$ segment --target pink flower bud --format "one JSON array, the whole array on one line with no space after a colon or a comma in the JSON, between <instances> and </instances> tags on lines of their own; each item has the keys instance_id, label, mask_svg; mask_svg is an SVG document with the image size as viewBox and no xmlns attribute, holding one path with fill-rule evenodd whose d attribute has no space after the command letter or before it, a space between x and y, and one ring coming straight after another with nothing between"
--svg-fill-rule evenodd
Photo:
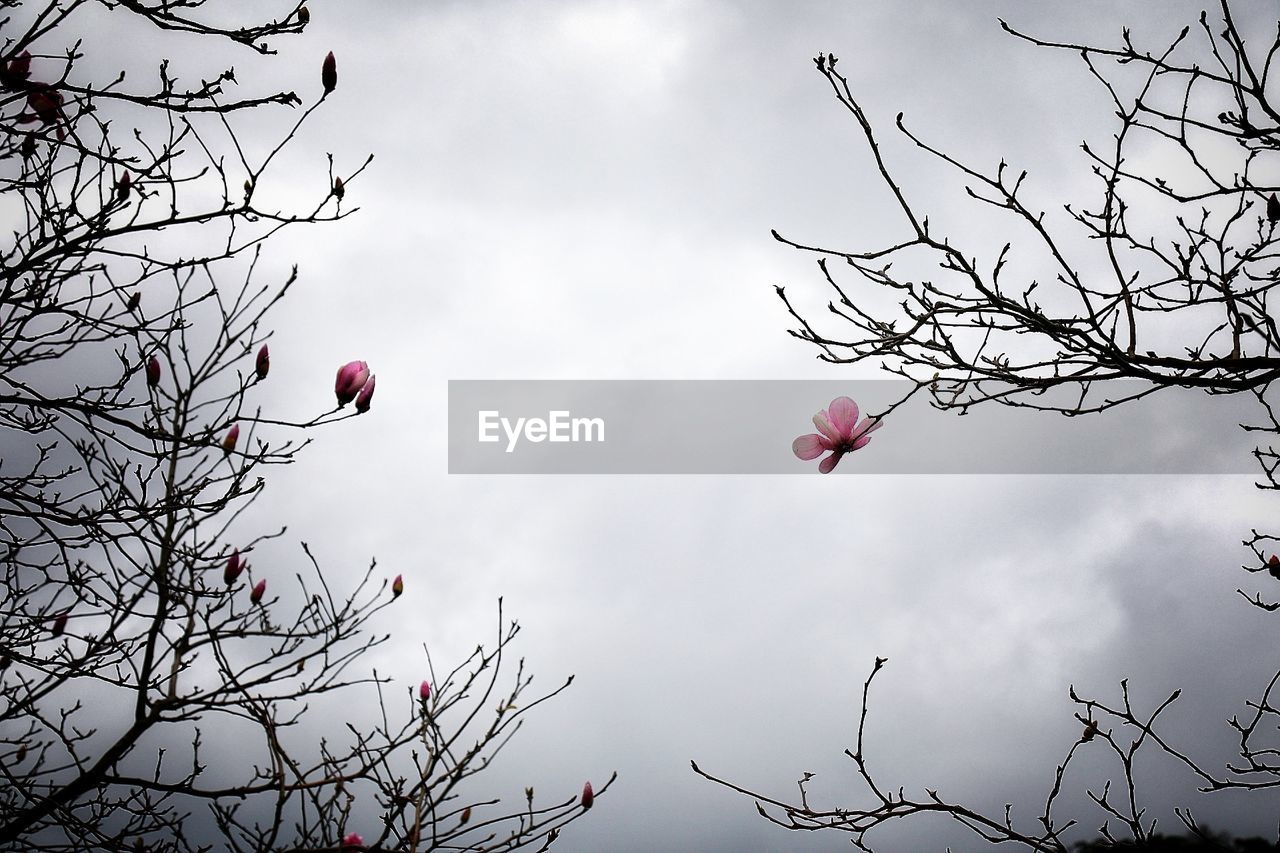
<instances>
[{"instance_id":1,"label":"pink flower bud","mask_svg":"<svg viewBox=\"0 0 1280 853\"><path fill-rule=\"evenodd\" d=\"M355 850L360 850L364 849L363 839L359 834L353 832L342 838L341 847L342 851Z\"/></svg>"},{"instance_id":2,"label":"pink flower bud","mask_svg":"<svg viewBox=\"0 0 1280 853\"><path fill-rule=\"evenodd\" d=\"M369 410L376 383L376 377L371 375L362 388L355 402L355 408L358 413L364 413Z\"/></svg>"},{"instance_id":3,"label":"pink flower bud","mask_svg":"<svg viewBox=\"0 0 1280 853\"><path fill-rule=\"evenodd\" d=\"M116 186L116 192L118 200L122 202L127 200L131 189L132 180L130 173L126 171L118 180Z\"/></svg>"},{"instance_id":4,"label":"pink flower bud","mask_svg":"<svg viewBox=\"0 0 1280 853\"><path fill-rule=\"evenodd\" d=\"M1280 556L1272 554L1268 561L1268 566L1280 566Z\"/></svg>"},{"instance_id":5,"label":"pink flower bud","mask_svg":"<svg viewBox=\"0 0 1280 853\"><path fill-rule=\"evenodd\" d=\"M322 66L322 83L325 94L332 92L336 87L337 79L336 64L336 60L332 50L326 57Z\"/></svg>"},{"instance_id":6,"label":"pink flower bud","mask_svg":"<svg viewBox=\"0 0 1280 853\"><path fill-rule=\"evenodd\" d=\"M55 637L62 635L65 630L70 612L64 610L56 615L53 619L52 634Z\"/></svg>"},{"instance_id":7,"label":"pink flower bud","mask_svg":"<svg viewBox=\"0 0 1280 853\"><path fill-rule=\"evenodd\" d=\"M270 360L268 346L264 343L259 350L256 357L255 368L256 377L259 381L263 380L267 377L270 366Z\"/></svg>"},{"instance_id":8,"label":"pink flower bud","mask_svg":"<svg viewBox=\"0 0 1280 853\"><path fill-rule=\"evenodd\" d=\"M425 680L420 683L419 694L420 700L425 702L425 701L429 700L431 693L431 687L429 681Z\"/></svg>"},{"instance_id":9,"label":"pink flower bud","mask_svg":"<svg viewBox=\"0 0 1280 853\"><path fill-rule=\"evenodd\" d=\"M340 368L335 381L335 393L340 408L355 399L369 378L369 369L367 363L360 361L352 361Z\"/></svg>"},{"instance_id":10,"label":"pink flower bud","mask_svg":"<svg viewBox=\"0 0 1280 853\"><path fill-rule=\"evenodd\" d=\"M229 454L235 450L240 432L239 424L234 424L227 433L222 442L222 446L225 452Z\"/></svg>"},{"instance_id":11,"label":"pink flower bud","mask_svg":"<svg viewBox=\"0 0 1280 853\"><path fill-rule=\"evenodd\" d=\"M152 355L147 362L145 371L147 384L150 387L156 387L159 383L161 376L161 365L156 357Z\"/></svg>"},{"instance_id":12,"label":"pink flower bud","mask_svg":"<svg viewBox=\"0 0 1280 853\"><path fill-rule=\"evenodd\" d=\"M594 800L594 792L591 784L589 781L585 783L582 793L581 800L581 805L584 810L592 807Z\"/></svg>"},{"instance_id":13,"label":"pink flower bud","mask_svg":"<svg viewBox=\"0 0 1280 853\"><path fill-rule=\"evenodd\" d=\"M404 585L402 575L397 575L394 580L391 589L392 587L393 598L398 598L403 593Z\"/></svg>"},{"instance_id":14,"label":"pink flower bud","mask_svg":"<svg viewBox=\"0 0 1280 853\"><path fill-rule=\"evenodd\" d=\"M233 584L245 568L247 564L243 562L237 549L228 558L224 571L224 580L227 585Z\"/></svg>"},{"instance_id":15,"label":"pink flower bud","mask_svg":"<svg viewBox=\"0 0 1280 853\"><path fill-rule=\"evenodd\" d=\"M266 587L266 579L261 579L252 589L250 595L250 602L253 604L257 604L262 600Z\"/></svg>"},{"instance_id":16,"label":"pink flower bud","mask_svg":"<svg viewBox=\"0 0 1280 853\"><path fill-rule=\"evenodd\" d=\"M345 194L345 187L344 183L340 177L336 177L333 186L333 194L339 201L343 199Z\"/></svg>"}]
</instances>

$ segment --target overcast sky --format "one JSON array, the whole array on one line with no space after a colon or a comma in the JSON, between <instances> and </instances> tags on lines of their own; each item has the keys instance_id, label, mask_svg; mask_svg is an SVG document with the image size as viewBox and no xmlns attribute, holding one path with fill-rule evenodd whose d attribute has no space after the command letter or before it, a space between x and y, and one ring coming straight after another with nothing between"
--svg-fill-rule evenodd
<instances>
[{"instance_id":1,"label":"overcast sky","mask_svg":"<svg viewBox=\"0 0 1280 853\"><path fill-rule=\"evenodd\" d=\"M411 685L422 678L422 643L447 662L489 636L496 597L525 627L520 650L546 687L575 672L574 687L535 716L488 779L493 794L519 802L525 784L566 795L617 770L620 782L556 847L568 852L847 850L840 835L791 835L757 818L752 802L695 778L688 763L783 797L808 770L816 800L830 806L865 801L842 750L852 745L860 687L877 655L890 659L873 696L867 755L884 782L998 811L1009 800L1030 827L1061 758L1079 733L1067 687L1114 701L1125 676L1143 708L1184 687L1170 725L1213 768L1232 757L1226 719L1275 672L1275 621L1240 600L1242 539L1276 513L1248 476L859 476L854 456L833 476L451 476L447 473L448 379L850 379L874 374L825 364L793 337L774 285L816 314L829 298L811 258L771 240L771 227L804 243L855 249L902 234L855 126L812 65L817 52L832 51L885 138L899 109L914 128L982 166L1004 159L1031 170L1031 191L1048 208L1087 190L1078 142L1106 136L1107 106L1076 56L1033 49L1001 33L996 18L1041 35L1115 43L1122 23L1154 48L1196 17L1200 4L1127 2L676 2L605 0L315 3L312 23L271 69L291 86L314 91L325 51L338 55L339 87L294 150L299 180L321 175L328 150L343 174L374 152L374 164L347 192L360 212L340 225L289 233L268 250L276 271L298 261L302 282L275 316L271 369L300 413L327 409L333 366L364 358L379 377L373 413L324 432L296 465L276 473L256 516L291 531L254 565L297 559L302 538L333 573L356 573L370 558L407 581L390 644L370 663ZM1192 783L1152 761L1151 813L1176 828L1171 807L1190 804L1208 823L1248 834L1275 830L1276 797L1188 799ZM993 242L968 216L947 174L894 140L885 147L933 220ZM883 850L977 848L958 825L920 821L885 830ZM1116 768L1088 757L1066 784L1085 838L1103 822L1082 794ZM827 398L794 413L797 436ZM938 414L937 441L947 441L946 414Z\"/></svg>"}]
</instances>

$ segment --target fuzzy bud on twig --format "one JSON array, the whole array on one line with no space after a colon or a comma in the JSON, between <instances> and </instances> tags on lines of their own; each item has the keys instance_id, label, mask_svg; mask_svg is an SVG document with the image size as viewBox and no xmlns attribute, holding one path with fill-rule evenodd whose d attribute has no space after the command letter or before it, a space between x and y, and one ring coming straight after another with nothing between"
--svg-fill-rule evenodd
<instances>
[{"instance_id":1,"label":"fuzzy bud on twig","mask_svg":"<svg viewBox=\"0 0 1280 853\"><path fill-rule=\"evenodd\" d=\"M326 95L331 92L336 88L337 77L335 57L332 51L327 54L322 66L322 84Z\"/></svg>"},{"instance_id":2,"label":"fuzzy bud on twig","mask_svg":"<svg viewBox=\"0 0 1280 853\"><path fill-rule=\"evenodd\" d=\"M398 574L393 581L391 588L393 594L393 598L397 598L404 593L404 585L402 575Z\"/></svg>"},{"instance_id":3,"label":"fuzzy bud on twig","mask_svg":"<svg viewBox=\"0 0 1280 853\"><path fill-rule=\"evenodd\" d=\"M256 376L259 381L263 380L267 377L270 366L270 359L268 346L264 343L257 353L255 365L255 372Z\"/></svg>"},{"instance_id":4,"label":"fuzzy bud on twig","mask_svg":"<svg viewBox=\"0 0 1280 853\"><path fill-rule=\"evenodd\" d=\"M260 603L265 592L267 582L266 579L261 579L252 589L250 595L250 601L252 604L256 604Z\"/></svg>"},{"instance_id":5,"label":"fuzzy bud on twig","mask_svg":"<svg viewBox=\"0 0 1280 853\"><path fill-rule=\"evenodd\" d=\"M594 800L594 792L591 784L589 781L585 783L582 793L581 800L581 805L584 810L589 809L592 807Z\"/></svg>"},{"instance_id":6,"label":"fuzzy bud on twig","mask_svg":"<svg viewBox=\"0 0 1280 853\"><path fill-rule=\"evenodd\" d=\"M239 424L234 424L227 433L222 442L223 451L229 454L235 450L240 432Z\"/></svg>"},{"instance_id":7,"label":"fuzzy bud on twig","mask_svg":"<svg viewBox=\"0 0 1280 853\"><path fill-rule=\"evenodd\" d=\"M224 571L224 582L228 585L233 584L245 568L247 564L242 561L237 548L228 558Z\"/></svg>"},{"instance_id":8,"label":"fuzzy bud on twig","mask_svg":"<svg viewBox=\"0 0 1280 853\"><path fill-rule=\"evenodd\" d=\"M158 385L161 377L161 366L158 360L155 356L151 356L148 360L145 367L147 385L153 388Z\"/></svg>"}]
</instances>

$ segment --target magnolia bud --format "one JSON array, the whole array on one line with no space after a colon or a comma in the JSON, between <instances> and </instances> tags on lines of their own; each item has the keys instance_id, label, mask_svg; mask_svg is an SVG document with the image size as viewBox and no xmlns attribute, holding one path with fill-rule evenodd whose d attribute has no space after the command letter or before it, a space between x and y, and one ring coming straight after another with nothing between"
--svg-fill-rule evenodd
<instances>
[{"instance_id":1,"label":"magnolia bud","mask_svg":"<svg viewBox=\"0 0 1280 853\"><path fill-rule=\"evenodd\" d=\"M130 295L126 305L127 310L132 311L136 310L140 303L140 292L136 291Z\"/></svg>"},{"instance_id":2,"label":"magnolia bud","mask_svg":"<svg viewBox=\"0 0 1280 853\"><path fill-rule=\"evenodd\" d=\"M26 80L30 75L31 55L29 51L24 50L21 54L9 63L6 70L6 76L12 81L17 81Z\"/></svg>"},{"instance_id":3,"label":"magnolia bud","mask_svg":"<svg viewBox=\"0 0 1280 853\"><path fill-rule=\"evenodd\" d=\"M462 812L460 816L460 825L466 824L469 820L471 816L471 807L467 806Z\"/></svg>"},{"instance_id":4,"label":"magnolia bud","mask_svg":"<svg viewBox=\"0 0 1280 853\"><path fill-rule=\"evenodd\" d=\"M146 380L149 387L156 387L160 381L161 375L161 365L156 357L153 356L148 359L146 366Z\"/></svg>"},{"instance_id":5,"label":"magnolia bud","mask_svg":"<svg viewBox=\"0 0 1280 853\"><path fill-rule=\"evenodd\" d=\"M1085 726L1081 738L1081 742L1089 742L1096 736L1099 730L1097 722L1093 720L1089 720Z\"/></svg>"},{"instance_id":6,"label":"magnolia bud","mask_svg":"<svg viewBox=\"0 0 1280 853\"><path fill-rule=\"evenodd\" d=\"M263 344L257 353L255 365L255 371L258 381L264 380L267 377L270 366L269 350L267 345Z\"/></svg>"},{"instance_id":7,"label":"magnolia bud","mask_svg":"<svg viewBox=\"0 0 1280 853\"><path fill-rule=\"evenodd\" d=\"M1273 578L1280 579L1280 556L1275 555L1273 554L1269 559L1267 564L1268 572Z\"/></svg>"},{"instance_id":8,"label":"magnolia bud","mask_svg":"<svg viewBox=\"0 0 1280 853\"><path fill-rule=\"evenodd\" d=\"M116 194L119 201L126 201L130 193L132 181L130 173L126 171L118 180L116 186Z\"/></svg>"},{"instance_id":9,"label":"magnolia bud","mask_svg":"<svg viewBox=\"0 0 1280 853\"><path fill-rule=\"evenodd\" d=\"M391 587L393 595L393 598L398 598L404 592L404 585L402 575L397 575L394 580Z\"/></svg>"},{"instance_id":10,"label":"magnolia bud","mask_svg":"<svg viewBox=\"0 0 1280 853\"><path fill-rule=\"evenodd\" d=\"M1273 225L1280 221L1280 200L1273 192L1268 199L1266 212L1268 220Z\"/></svg>"},{"instance_id":11,"label":"magnolia bud","mask_svg":"<svg viewBox=\"0 0 1280 853\"><path fill-rule=\"evenodd\" d=\"M364 413L368 411L370 407L375 388L375 377L371 375L362 388L355 402L355 408L358 413Z\"/></svg>"},{"instance_id":12,"label":"magnolia bud","mask_svg":"<svg viewBox=\"0 0 1280 853\"><path fill-rule=\"evenodd\" d=\"M224 580L227 585L233 584L247 565L241 560L238 548L228 558L224 571Z\"/></svg>"},{"instance_id":13,"label":"magnolia bud","mask_svg":"<svg viewBox=\"0 0 1280 853\"><path fill-rule=\"evenodd\" d=\"M332 50L326 57L322 66L322 83L325 94L332 92L336 87L337 79L336 64L336 60Z\"/></svg>"},{"instance_id":14,"label":"magnolia bud","mask_svg":"<svg viewBox=\"0 0 1280 853\"><path fill-rule=\"evenodd\" d=\"M340 368L335 381L335 394L340 408L355 399L369 378L369 367L364 361L352 361Z\"/></svg>"},{"instance_id":15,"label":"magnolia bud","mask_svg":"<svg viewBox=\"0 0 1280 853\"><path fill-rule=\"evenodd\" d=\"M222 447L226 453L230 453L234 451L236 447L240 432L239 424L234 424L227 433L222 442Z\"/></svg>"},{"instance_id":16,"label":"magnolia bud","mask_svg":"<svg viewBox=\"0 0 1280 853\"><path fill-rule=\"evenodd\" d=\"M359 834L353 832L342 838L341 847L342 851L355 850L360 850L364 849L363 839Z\"/></svg>"},{"instance_id":17,"label":"magnolia bud","mask_svg":"<svg viewBox=\"0 0 1280 853\"><path fill-rule=\"evenodd\" d=\"M336 177L334 181L333 192L334 196L339 200L343 200L345 193L345 187L344 183L340 177Z\"/></svg>"},{"instance_id":18,"label":"magnolia bud","mask_svg":"<svg viewBox=\"0 0 1280 853\"><path fill-rule=\"evenodd\" d=\"M27 755L27 747L25 743L20 744L15 756L15 762L20 763L24 761Z\"/></svg>"},{"instance_id":19,"label":"magnolia bud","mask_svg":"<svg viewBox=\"0 0 1280 853\"><path fill-rule=\"evenodd\" d=\"M310 12L306 6L301 6L297 11L298 20L300 25L306 25L310 20Z\"/></svg>"},{"instance_id":20,"label":"magnolia bud","mask_svg":"<svg viewBox=\"0 0 1280 853\"><path fill-rule=\"evenodd\" d=\"M27 134L23 141L20 150L20 154L24 160L30 159L36 155L36 139L34 134Z\"/></svg>"},{"instance_id":21,"label":"magnolia bud","mask_svg":"<svg viewBox=\"0 0 1280 853\"><path fill-rule=\"evenodd\" d=\"M62 611L55 616L53 620L52 631L52 635L56 637L62 635L67 624L69 614L68 611Z\"/></svg>"},{"instance_id":22,"label":"magnolia bud","mask_svg":"<svg viewBox=\"0 0 1280 853\"><path fill-rule=\"evenodd\" d=\"M425 702L429 700L431 693L431 687L429 681L425 680L421 682L419 690L419 696L421 701Z\"/></svg>"},{"instance_id":23,"label":"magnolia bud","mask_svg":"<svg viewBox=\"0 0 1280 853\"><path fill-rule=\"evenodd\" d=\"M252 589L250 595L250 602L253 604L258 604L262 600L266 587L266 579L261 579Z\"/></svg>"},{"instance_id":24,"label":"magnolia bud","mask_svg":"<svg viewBox=\"0 0 1280 853\"><path fill-rule=\"evenodd\" d=\"M581 805L584 810L592 807L594 800L594 792L591 784L589 781L585 783L582 793L581 800Z\"/></svg>"}]
</instances>

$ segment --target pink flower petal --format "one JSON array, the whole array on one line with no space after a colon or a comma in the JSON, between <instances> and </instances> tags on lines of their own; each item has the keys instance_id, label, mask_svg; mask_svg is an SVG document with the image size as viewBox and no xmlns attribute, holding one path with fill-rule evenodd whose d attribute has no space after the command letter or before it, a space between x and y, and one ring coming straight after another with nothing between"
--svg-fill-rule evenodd
<instances>
[{"instance_id":1,"label":"pink flower petal","mask_svg":"<svg viewBox=\"0 0 1280 853\"><path fill-rule=\"evenodd\" d=\"M856 403L850 398L846 396L842 396L833 400L827 412L828 418L842 439L850 436L855 426L859 416L859 409Z\"/></svg>"},{"instance_id":2,"label":"pink flower petal","mask_svg":"<svg viewBox=\"0 0 1280 853\"><path fill-rule=\"evenodd\" d=\"M838 450L820 462L819 469L820 473L826 474L831 472L836 466L844 454L843 450Z\"/></svg>"},{"instance_id":3,"label":"pink flower petal","mask_svg":"<svg viewBox=\"0 0 1280 853\"><path fill-rule=\"evenodd\" d=\"M873 432L881 426L882 422L872 418L868 418L857 426L851 435L851 438L856 440Z\"/></svg>"},{"instance_id":4,"label":"pink flower petal","mask_svg":"<svg viewBox=\"0 0 1280 853\"><path fill-rule=\"evenodd\" d=\"M813 422L821 435L825 436L830 442L832 446L839 444L841 440L841 436L828 418L827 410L823 410L813 416Z\"/></svg>"},{"instance_id":5,"label":"pink flower petal","mask_svg":"<svg viewBox=\"0 0 1280 853\"><path fill-rule=\"evenodd\" d=\"M832 449L829 442L821 436L814 434L799 436L793 443L793 452L799 459L807 461L816 458L826 451Z\"/></svg>"},{"instance_id":6,"label":"pink flower petal","mask_svg":"<svg viewBox=\"0 0 1280 853\"><path fill-rule=\"evenodd\" d=\"M870 442L872 436L868 435L863 435L856 439L855 439L850 450L856 450L860 449Z\"/></svg>"}]
</instances>

